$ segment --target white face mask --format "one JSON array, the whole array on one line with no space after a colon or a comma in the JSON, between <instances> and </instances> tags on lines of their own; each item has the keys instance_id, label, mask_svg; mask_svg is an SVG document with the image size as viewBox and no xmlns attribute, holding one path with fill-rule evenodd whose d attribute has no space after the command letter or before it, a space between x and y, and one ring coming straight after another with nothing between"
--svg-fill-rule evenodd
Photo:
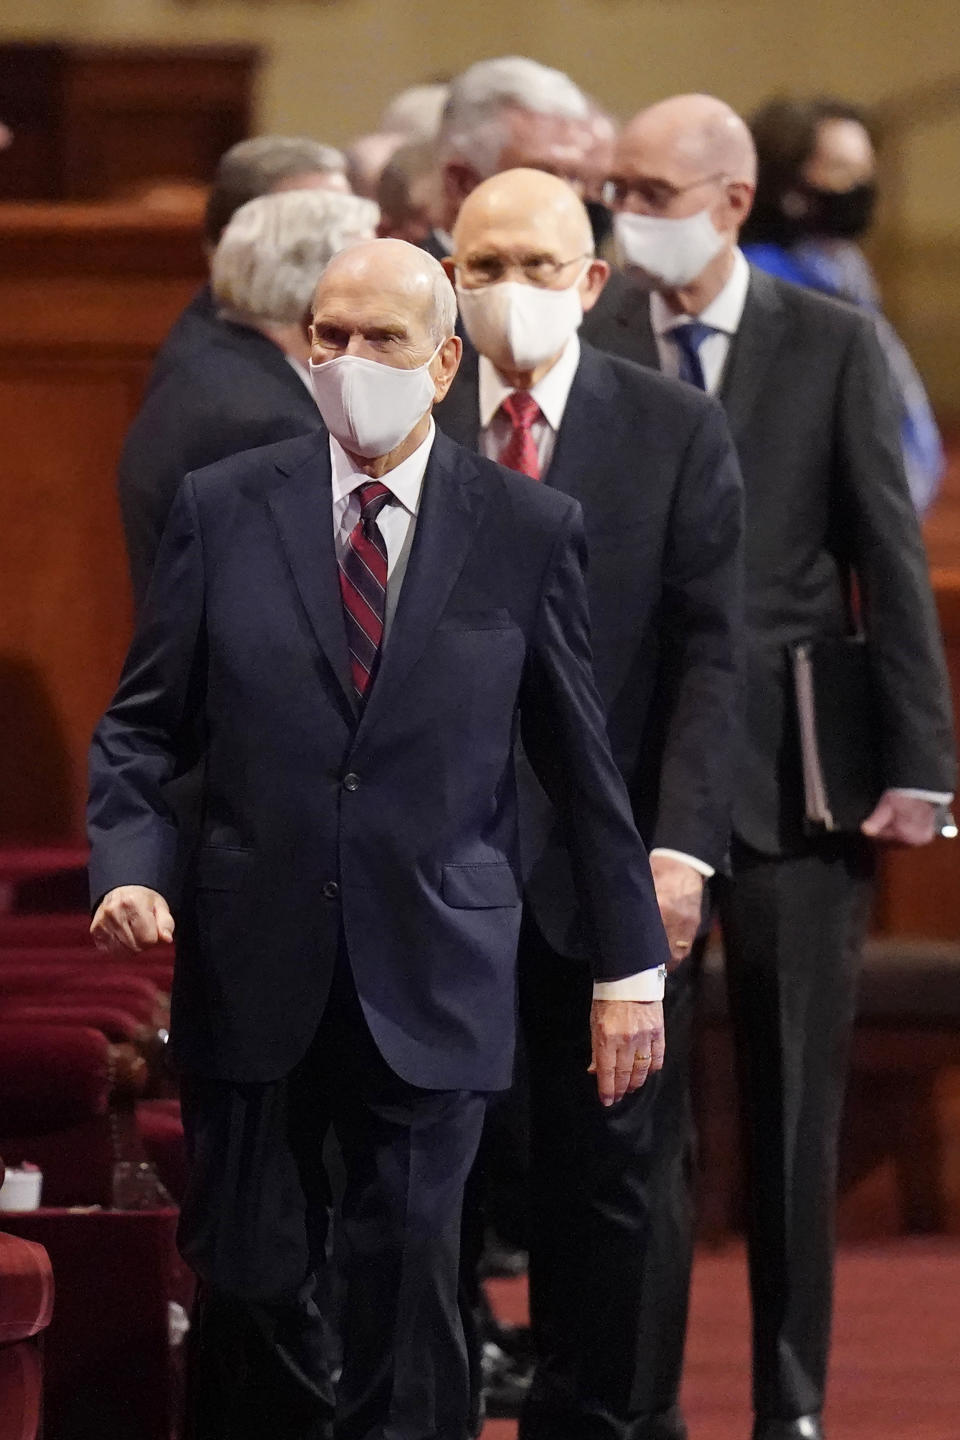
<instances>
[{"instance_id":1,"label":"white face mask","mask_svg":"<svg viewBox=\"0 0 960 1440\"><path fill-rule=\"evenodd\" d=\"M709 210L705 209L692 216L681 219L621 212L614 216L614 235L624 261L628 266L642 270L653 282L666 288L678 288L692 283L726 244L725 239L714 227Z\"/></svg>"},{"instance_id":2,"label":"white face mask","mask_svg":"<svg viewBox=\"0 0 960 1440\"><path fill-rule=\"evenodd\" d=\"M573 285L562 290L547 289L518 282L506 281L475 289L457 288L461 317L473 346L499 368L532 370L558 354L582 324L583 310L578 286L586 267L585 263Z\"/></svg>"},{"instance_id":3,"label":"white face mask","mask_svg":"<svg viewBox=\"0 0 960 1440\"><path fill-rule=\"evenodd\" d=\"M358 356L346 355L318 364L309 361L309 371L316 401L326 427L347 451L365 458L380 458L396 448L410 433L431 407L435 397L435 384L428 370L442 346L442 341L425 364L415 369L404 369Z\"/></svg>"}]
</instances>

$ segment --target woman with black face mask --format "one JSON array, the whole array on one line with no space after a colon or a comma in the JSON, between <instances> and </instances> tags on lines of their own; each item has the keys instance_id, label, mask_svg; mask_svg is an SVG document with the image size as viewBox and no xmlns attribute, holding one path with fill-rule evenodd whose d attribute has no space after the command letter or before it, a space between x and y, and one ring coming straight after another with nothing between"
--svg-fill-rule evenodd
<instances>
[{"instance_id":1,"label":"woman with black face mask","mask_svg":"<svg viewBox=\"0 0 960 1440\"><path fill-rule=\"evenodd\" d=\"M753 212L743 234L743 251L753 264L781 278L831 294L873 312L903 413L901 431L904 459L914 504L921 515L928 509L938 491L944 468L942 444L923 385L901 340L881 312L875 281L869 264L858 243L872 222L877 196L875 150L865 118L854 107L829 99L805 101L775 99L762 106L749 121L758 153L758 187Z\"/></svg>"}]
</instances>

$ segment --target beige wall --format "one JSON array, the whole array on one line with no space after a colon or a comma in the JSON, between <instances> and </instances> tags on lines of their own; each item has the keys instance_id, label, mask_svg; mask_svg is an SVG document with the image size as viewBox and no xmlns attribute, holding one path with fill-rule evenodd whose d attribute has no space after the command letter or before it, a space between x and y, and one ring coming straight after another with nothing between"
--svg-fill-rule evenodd
<instances>
[{"instance_id":1,"label":"beige wall","mask_svg":"<svg viewBox=\"0 0 960 1440\"><path fill-rule=\"evenodd\" d=\"M0 36L191 42L248 40L267 52L257 101L260 127L315 135L339 143L375 125L386 96L407 83L455 72L475 58L517 50L562 67L622 115L661 95L692 88L716 92L744 110L777 89L838 92L856 101L876 102L960 72L960 0L660 0L439 0L120 0L6 0L0 13ZM960 174L960 79L957 110L944 119L922 125L911 136L899 229L911 248L957 244ZM960 398L952 371L953 326L946 335L932 280L941 264L933 250L902 278L888 272L892 302L912 342L934 370L934 389L960 414ZM960 318L960 294L954 266L948 314Z\"/></svg>"}]
</instances>

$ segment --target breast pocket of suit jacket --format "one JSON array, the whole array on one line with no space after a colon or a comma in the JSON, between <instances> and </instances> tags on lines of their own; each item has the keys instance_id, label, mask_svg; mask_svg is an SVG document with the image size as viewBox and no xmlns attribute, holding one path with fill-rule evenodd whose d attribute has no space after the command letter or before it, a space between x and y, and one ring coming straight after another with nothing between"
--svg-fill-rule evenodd
<instances>
[{"instance_id":1,"label":"breast pocket of suit jacket","mask_svg":"<svg viewBox=\"0 0 960 1440\"><path fill-rule=\"evenodd\" d=\"M435 739L453 763L459 755L460 764L467 755L475 766L486 760L500 764L511 748L513 716L526 658L526 637L506 609L454 612L444 617L435 629L418 677L430 698Z\"/></svg>"}]
</instances>

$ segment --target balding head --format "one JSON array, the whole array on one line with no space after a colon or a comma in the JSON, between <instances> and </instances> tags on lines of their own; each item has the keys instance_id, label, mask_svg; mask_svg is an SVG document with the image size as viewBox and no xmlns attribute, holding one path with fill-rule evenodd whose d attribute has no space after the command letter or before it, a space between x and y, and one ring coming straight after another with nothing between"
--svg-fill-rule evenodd
<instances>
[{"instance_id":1,"label":"balding head","mask_svg":"<svg viewBox=\"0 0 960 1440\"><path fill-rule=\"evenodd\" d=\"M687 179L700 175L719 173L729 180L754 186L756 179L756 155L750 131L744 120L726 103L714 97L698 94L670 97L642 111L627 124L620 138L617 155L643 153L684 172Z\"/></svg>"},{"instance_id":2,"label":"balding head","mask_svg":"<svg viewBox=\"0 0 960 1440\"><path fill-rule=\"evenodd\" d=\"M357 314L389 311L402 321L409 340L417 351L427 345L427 354L455 333L456 303L447 276L438 261L418 247L396 238L357 242L341 251L329 264L317 288L314 303L314 320L332 301L355 307ZM413 362L422 365L426 354Z\"/></svg>"},{"instance_id":3,"label":"balding head","mask_svg":"<svg viewBox=\"0 0 960 1440\"><path fill-rule=\"evenodd\" d=\"M756 181L756 153L747 124L724 102L712 96L693 94L671 97L640 112L625 127L616 144L613 177L616 210L624 214L680 222L701 216L699 241L711 233L717 250L703 261L706 275L693 277L715 293L728 275L739 231L750 212ZM628 261L630 228L639 231L639 219L633 226L626 220L618 225L621 247ZM657 249L665 231L652 238Z\"/></svg>"},{"instance_id":4,"label":"balding head","mask_svg":"<svg viewBox=\"0 0 960 1440\"><path fill-rule=\"evenodd\" d=\"M559 178L541 171L526 168L508 170L481 183L464 201L453 232L456 256L465 255L479 243L486 246L503 244L508 249L519 241L529 246L543 245L558 251L559 258L587 255L593 252L593 240L588 214L572 187Z\"/></svg>"},{"instance_id":5,"label":"balding head","mask_svg":"<svg viewBox=\"0 0 960 1440\"><path fill-rule=\"evenodd\" d=\"M513 169L482 182L464 201L454 231L454 255L444 264L458 286L464 321L472 341L503 375L512 375L511 383L527 387L555 363L584 312L595 304L609 273L609 266L594 257L593 237L587 210L571 186L557 177L534 169ZM509 313L519 305L525 310L536 304L535 315L573 315L567 332L565 319L552 343L547 343L548 327L543 330L548 353L540 355L537 342L521 351L510 337ZM502 289L505 281L542 292L576 290L580 306L560 297L555 301ZM524 367L521 354L534 354L537 362Z\"/></svg>"}]
</instances>

